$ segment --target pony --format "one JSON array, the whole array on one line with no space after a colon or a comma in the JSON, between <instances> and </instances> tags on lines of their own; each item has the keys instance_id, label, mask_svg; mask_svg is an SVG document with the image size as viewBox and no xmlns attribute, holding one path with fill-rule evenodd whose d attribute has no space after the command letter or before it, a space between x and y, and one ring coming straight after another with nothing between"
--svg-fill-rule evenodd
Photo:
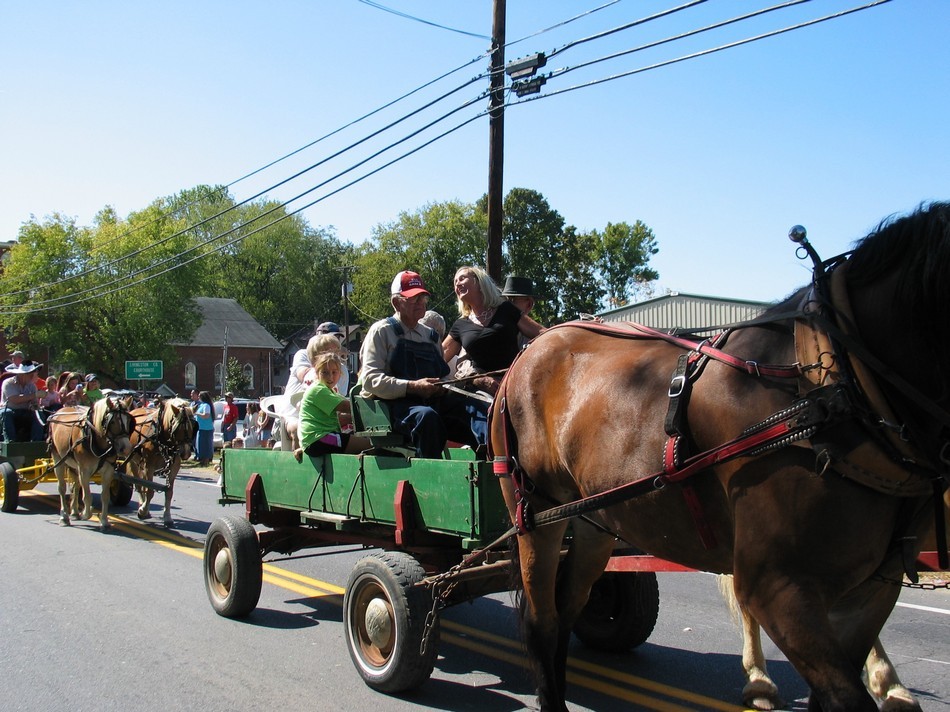
<instances>
[{"instance_id":1,"label":"pony","mask_svg":"<svg viewBox=\"0 0 950 712\"><path fill-rule=\"evenodd\" d=\"M48 418L48 445L58 483L60 502L60 525L70 526L70 506L67 501L67 480L70 473L75 477L71 506L73 517L88 520L92 515L92 499L90 493L90 484L95 473L100 473L102 493L101 502L100 529L105 532L111 526L108 519L109 493L117 459L127 457L131 450L130 436L135 422L130 412L131 398L119 399L104 397L90 407L82 406L65 407ZM84 509L79 515L80 493Z\"/></svg>"},{"instance_id":2,"label":"pony","mask_svg":"<svg viewBox=\"0 0 950 712\"><path fill-rule=\"evenodd\" d=\"M769 676L762 647L758 622L739 605L734 593L732 577L722 575L719 579L720 590L729 607L733 617L741 625L743 642L742 661L746 682L742 692L742 703L751 709L767 711L781 709L783 705L776 686ZM865 662L866 682L868 689L875 698L882 701L882 712L920 712L921 708L911 692L903 685L881 642L877 638ZM942 514L944 520L942 530L944 551L950 543L947 539L947 534L950 530L950 488L944 492ZM920 547L922 551L939 551L936 528L930 526L925 533Z\"/></svg>"},{"instance_id":3,"label":"pony","mask_svg":"<svg viewBox=\"0 0 950 712\"><path fill-rule=\"evenodd\" d=\"M495 468L517 536L524 643L536 673L541 710L565 711L567 647L571 630L618 539L660 557L709 572L733 574L738 602L758 621L810 687L809 709L830 712L877 711L859 672L898 596L900 581L916 557L915 537L933 515L934 493L946 486L950 430L950 379L945 364L950 331L950 203L933 203L903 217L886 219L848 253L822 263L801 230L790 234L815 262L813 281L752 321L700 342L630 324L614 326L572 322L547 329L513 362L494 400L490 433ZM572 533L563 562L557 565L569 522Z\"/></svg>"},{"instance_id":4,"label":"pony","mask_svg":"<svg viewBox=\"0 0 950 712\"><path fill-rule=\"evenodd\" d=\"M166 478L163 520L165 527L172 527L171 505L175 478L180 470L182 461L191 457L196 428L196 420L189 402L181 397L159 401L156 407L137 408L130 413L135 419L135 427L131 436L132 451L126 460L126 465L133 474L143 481L152 482L156 474ZM136 484L140 502L137 511L138 518L143 520L150 517L149 508L155 488L140 484Z\"/></svg>"}]
</instances>

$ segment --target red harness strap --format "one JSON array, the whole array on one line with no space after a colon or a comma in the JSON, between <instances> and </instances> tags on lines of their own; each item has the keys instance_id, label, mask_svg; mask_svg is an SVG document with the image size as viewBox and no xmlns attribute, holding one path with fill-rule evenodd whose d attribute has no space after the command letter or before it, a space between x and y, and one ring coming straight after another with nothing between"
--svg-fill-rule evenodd
<instances>
[{"instance_id":1,"label":"red harness strap","mask_svg":"<svg viewBox=\"0 0 950 712\"><path fill-rule=\"evenodd\" d=\"M784 378L799 378L804 370L801 364L781 365L769 365L741 359L712 346L706 341L696 341L680 337L639 324L631 322L622 322L622 326L575 321L558 324L547 329L547 331L565 327L581 328L596 332L609 334L626 338L645 338L661 340L688 350L695 350L701 354L751 375Z\"/></svg>"},{"instance_id":2,"label":"red harness strap","mask_svg":"<svg viewBox=\"0 0 950 712\"><path fill-rule=\"evenodd\" d=\"M808 438L817 427L805 417L800 419L797 413L789 417L757 430L746 433L724 444L688 459L683 466L671 473L661 472L653 473L604 492L545 510L533 516L525 516L526 529L519 528L519 533L540 526L605 508L657 489L661 489L671 483L679 483L700 472L716 465L744 456L753 455L767 447L790 443L794 439Z\"/></svg>"}]
</instances>

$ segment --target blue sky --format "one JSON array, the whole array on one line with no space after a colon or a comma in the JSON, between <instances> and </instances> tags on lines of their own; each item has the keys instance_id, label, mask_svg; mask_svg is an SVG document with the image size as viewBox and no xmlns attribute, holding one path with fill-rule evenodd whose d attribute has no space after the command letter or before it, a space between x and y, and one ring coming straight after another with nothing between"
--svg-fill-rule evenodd
<instances>
[{"instance_id":1,"label":"blue sky","mask_svg":"<svg viewBox=\"0 0 950 712\"><path fill-rule=\"evenodd\" d=\"M202 1L10 3L0 4L0 239L13 239L21 223L59 211L86 225L107 204L124 216L157 198L199 184L228 184L458 67L449 77L231 188L239 201L266 189L268 197L286 199L310 189L467 102L473 103L397 148L290 206L316 199L485 110L485 73L491 28L492 0L380 0L381 5L467 34L418 22L355 0ZM641 220L654 230L661 251L651 262L660 273L659 294L666 290L764 301L780 298L810 277L785 235L794 223L804 224L815 247L825 258L842 251L884 217L927 200L950 199L950 53L947 49L950 3L943 0L894 0L884 5L746 45L509 107L506 112L505 191L518 186L540 191L567 222L583 230L601 229L609 222ZM863 5L868 1L815 0L710 32L584 67L580 64L778 3L712 0L601 38L576 41L683 4L669 0L622 0L555 29L535 34L609 1L507 0L507 40L508 60L541 51L553 55L542 72L554 72L543 91L558 91ZM312 226L333 226L340 238L361 243L377 225L437 200L475 201L487 190L488 120L483 115L431 145L304 211ZM406 121L277 189L272 186L407 115ZM450 97L421 112L422 105L460 86Z\"/></svg>"}]
</instances>

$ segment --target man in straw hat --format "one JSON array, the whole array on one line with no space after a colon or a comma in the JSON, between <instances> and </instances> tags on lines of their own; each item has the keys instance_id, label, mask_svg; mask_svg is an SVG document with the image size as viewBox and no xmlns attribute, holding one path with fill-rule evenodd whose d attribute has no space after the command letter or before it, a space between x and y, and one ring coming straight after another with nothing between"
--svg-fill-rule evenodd
<instances>
[{"instance_id":1,"label":"man in straw hat","mask_svg":"<svg viewBox=\"0 0 950 712\"><path fill-rule=\"evenodd\" d=\"M27 439L37 441L44 438L43 427L35 412L38 401L38 391L35 383L36 371L43 365L25 361L18 365L10 365L4 370L15 376L4 379L0 396L0 406L5 438L10 441Z\"/></svg>"}]
</instances>

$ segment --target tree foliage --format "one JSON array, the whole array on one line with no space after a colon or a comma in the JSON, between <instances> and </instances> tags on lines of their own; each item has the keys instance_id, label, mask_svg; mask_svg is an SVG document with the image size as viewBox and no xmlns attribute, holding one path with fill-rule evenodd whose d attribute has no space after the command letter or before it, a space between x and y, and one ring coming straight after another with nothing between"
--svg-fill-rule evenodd
<instances>
[{"instance_id":1,"label":"tree foliage","mask_svg":"<svg viewBox=\"0 0 950 712\"><path fill-rule=\"evenodd\" d=\"M456 270L463 265L483 264L487 243L487 219L474 206L455 201L428 204L414 213L404 212L392 223L377 226L370 239L360 250L354 273L352 303L364 322L369 323L391 314L390 288L393 277L400 271L407 269L419 272L432 294L430 306L451 321L457 316L452 282Z\"/></svg>"},{"instance_id":2,"label":"tree foliage","mask_svg":"<svg viewBox=\"0 0 950 712\"><path fill-rule=\"evenodd\" d=\"M173 341L187 341L198 324L198 316L191 302L192 293L190 281L197 267L188 265L178 267L188 240L174 234L174 226L151 207L120 222L110 208L100 211L92 228L78 228L73 220L54 215L41 224L33 220L21 227L18 241L4 269L2 301L5 325L15 333L28 333L35 353L40 352L57 367L75 370L92 370L118 382L123 379L125 359L160 359L174 362Z\"/></svg>"},{"instance_id":3,"label":"tree foliage","mask_svg":"<svg viewBox=\"0 0 950 712\"><path fill-rule=\"evenodd\" d=\"M604 231L595 235L599 243L597 266L605 282L608 300L611 306L621 306L647 289L650 282L658 279L658 273L648 266L649 258L658 253L658 247L652 230L638 219L632 226L627 223L608 223Z\"/></svg>"},{"instance_id":4,"label":"tree foliage","mask_svg":"<svg viewBox=\"0 0 950 712\"><path fill-rule=\"evenodd\" d=\"M301 216L289 216L280 204L263 199L237 205L224 186L198 186L158 200L123 219L106 206L86 228L59 214L24 224L0 276L0 317L11 345L27 346L35 359L49 361L52 369L94 370L109 379L122 383L125 359L160 359L174 366L176 356L171 344L189 341L200 320L192 298L202 296L233 298L279 340L319 321L345 321L341 286L346 279L354 286L347 303L350 322L368 324L391 313L389 289L394 274L407 268L420 272L432 293L431 305L451 323L457 316L452 280L459 266L485 264L487 245L486 197L472 204L456 201L431 203L375 228L369 240L358 247L340 242L332 228L313 228ZM647 293L657 274L648 264L659 248L651 229L641 222L608 223L603 231L584 232L569 224L538 191L516 187L504 198L503 253L505 273L531 277L539 300L533 315L548 325ZM242 373L232 374L228 363L228 382L238 392Z\"/></svg>"}]
</instances>

